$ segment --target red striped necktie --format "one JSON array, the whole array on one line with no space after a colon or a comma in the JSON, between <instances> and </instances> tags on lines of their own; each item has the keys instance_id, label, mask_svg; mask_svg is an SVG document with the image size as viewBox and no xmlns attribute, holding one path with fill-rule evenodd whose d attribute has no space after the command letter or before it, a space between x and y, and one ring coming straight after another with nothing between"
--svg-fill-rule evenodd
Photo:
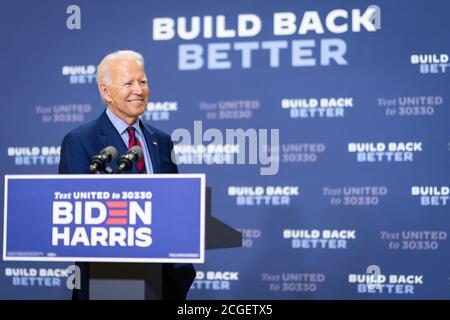
<instances>
[{"instance_id":1,"label":"red striped necktie","mask_svg":"<svg viewBox=\"0 0 450 320\"><path fill-rule=\"evenodd\" d=\"M142 146L140 142L137 138L135 134L135 130L137 130L133 127L128 127L127 129L129 136L128 145L128 149L136 145L141 147L142 149ZM141 159L136 165L137 169L137 171L140 173L146 173L145 160L143 155Z\"/></svg>"}]
</instances>

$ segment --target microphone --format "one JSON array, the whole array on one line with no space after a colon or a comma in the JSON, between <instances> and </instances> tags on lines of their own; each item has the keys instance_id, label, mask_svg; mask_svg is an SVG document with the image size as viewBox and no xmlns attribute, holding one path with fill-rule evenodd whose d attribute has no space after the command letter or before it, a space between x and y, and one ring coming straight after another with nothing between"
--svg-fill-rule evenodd
<instances>
[{"instance_id":1,"label":"microphone","mask_svg":"<svg viewBox=\"0 0 450 320\"><path fill-rule=\"evenodd\" d=\"M116 148L112 146L108 146L99 152L99 154L95 155L91 158L90 166L89 168L91 173L101 173L98 171L102 170L106 170L106 164L110 162L116 158L117 156L117 150Z\"/></svg>"},{"instance_id":2,"label":"microphone","mask_svg":"<svg viewBox=\"0 0 450 320\"><path fill-rule=\"evenodd\" d=\"M141 147L137 145L131 147L125 154L121 156L118 162L118 166L117 173L121 173L124 171L128 171L132 168L133 162L138 162L142 159L143 155L143 152Z\"/></svg>"}]
</instances>

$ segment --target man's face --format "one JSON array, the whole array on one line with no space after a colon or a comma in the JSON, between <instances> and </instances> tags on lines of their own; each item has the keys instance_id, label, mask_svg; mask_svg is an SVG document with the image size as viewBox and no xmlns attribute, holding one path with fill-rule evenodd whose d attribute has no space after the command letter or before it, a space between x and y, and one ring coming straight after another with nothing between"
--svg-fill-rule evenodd
<instances>
[{"instance_id":1,"label":"man's face","mask_svg":"<svg viewBox=\"0 0 450 320\"><path fill-rule=\"evenodd\" d=\"M140 115L144 113L147 105L149 94L149 89L145 72L143 66L134 60L122 59L116 59L109 62L109 65L112 84L108 86L101 84L101 89L104 94L104 98L113 113L129 124L134 123Z\"/></svg>"}]
</instances>

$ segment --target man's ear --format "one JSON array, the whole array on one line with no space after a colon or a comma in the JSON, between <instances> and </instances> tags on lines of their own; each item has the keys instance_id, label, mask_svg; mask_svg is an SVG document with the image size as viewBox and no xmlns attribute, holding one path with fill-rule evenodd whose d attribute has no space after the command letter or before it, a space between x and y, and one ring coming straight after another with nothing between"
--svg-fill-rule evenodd
<instances>
[{"instance_id":1,"label":"man's ear","mask_svg":"<svg viewBox=\"0 0 450 320\"><path fill-rule=\"evenodd\" d=\"M106 102L112 102L112 99L110 95L110 89L103 83L99 83L100 91L102 94L103 98L105 101Z\"/></svg>"}]
</instances>

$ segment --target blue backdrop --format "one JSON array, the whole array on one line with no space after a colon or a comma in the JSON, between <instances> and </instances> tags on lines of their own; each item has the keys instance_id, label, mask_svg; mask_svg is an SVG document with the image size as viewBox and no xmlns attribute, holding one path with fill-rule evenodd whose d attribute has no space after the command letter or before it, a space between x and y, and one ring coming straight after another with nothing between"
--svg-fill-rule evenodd
<instances>
[{"instance_id":1,"label":"blue backdrop","mask_svg":"<svg viewBox=\"0 0 450 320\"><path fill-rule=\"evenodd\" d=\"M279 150L279 168L274 175L261 175L262 160L252 164L222 164L219 160L236 152L234 142L224 148L197 153L204 160L202 164L192 164L193 148L177 149L182 173L206 173L207 185L212 187L212 212L216 217L244 232L243 248L207 251L205 264L196 265L197 276L188 299L450 299L449 214L449 180L450 140L448 94L449 77L448 0L416 1L308 1L204 0L182 1L166 0L28 1L1 1L0 7L1 71L0 101L3 116L0 128L2 174L57 174L60 141L68 131L97 117L104 109L96 87L95 68L104 55L118 49L131 49L143 53L151 91L150 104L142 119L169 133L183 127L194 135L194 121L201 121L203 132L214 127L225 135L227 129L242 129L264 134L263 129L279 129L279 144L269 139L272 152ZM66 287L65 264L0 262L0 298L5 299L69 299L71 294ZM208 146L207 138L189 144ZM212 156L214 164L203 163ZM368 284L375 276L380 282ZM266 146L259 139L261 151Z\"/></svg>"}]
</instances>

